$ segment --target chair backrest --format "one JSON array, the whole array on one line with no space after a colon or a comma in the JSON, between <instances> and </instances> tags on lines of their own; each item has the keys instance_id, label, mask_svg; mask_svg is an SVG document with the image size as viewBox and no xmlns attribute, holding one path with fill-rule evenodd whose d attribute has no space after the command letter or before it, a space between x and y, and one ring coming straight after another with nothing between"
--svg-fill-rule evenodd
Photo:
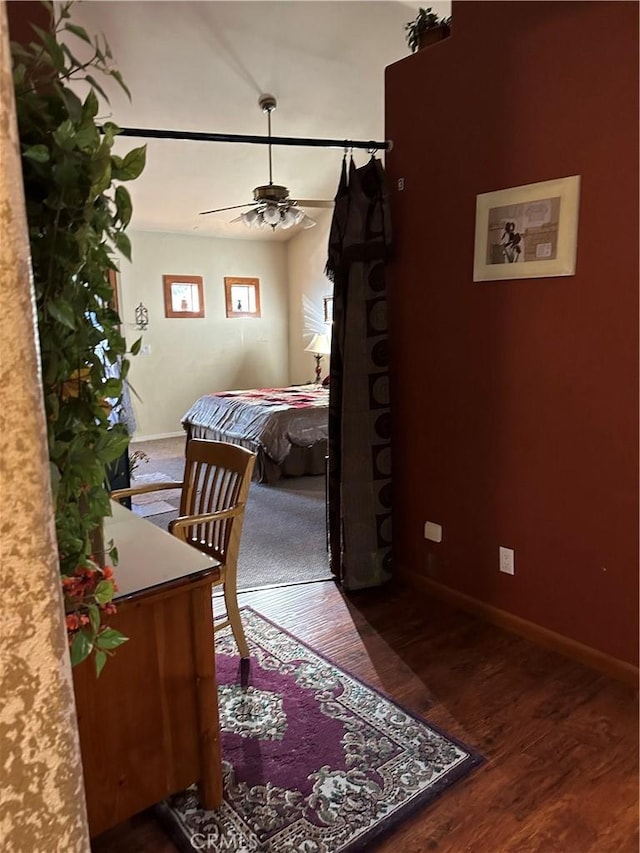
<instances>
[{"instance_id":1,"label":"chair backrest","mask_svg":"<svg viewBox=\"0 0 640 853\"><path fill-rule=\"evenodd\" d=\"M180 516L191 516L233 509L246 503L256 458L255 454L240 446L223 442L201 439L190 439L187 444L184 476L180 507ZM187 529L186 541L225 563L237 560L244 515L243 511L233 517L195 524Z\"/></svg>"}]
</instances>

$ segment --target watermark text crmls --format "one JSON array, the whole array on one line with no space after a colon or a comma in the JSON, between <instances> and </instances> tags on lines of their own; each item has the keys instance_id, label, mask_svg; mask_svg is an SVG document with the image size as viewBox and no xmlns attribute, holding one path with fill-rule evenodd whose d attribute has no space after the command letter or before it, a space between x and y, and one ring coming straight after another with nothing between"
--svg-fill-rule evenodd
<instances>
[{"instance_id":1,"label":"watermark text crmls","mask_svg":"<svg viewBox=\"0 0 640 853\"><path fill-rule=\"evenodd\" d=\"M221 837L219 832L211 832L207 833L195 833L190 836L190 844L195 850L212 851L216 853L222 853L225 851L234 851L237 849L232 839Z\"/></svg>"}]
</instances>

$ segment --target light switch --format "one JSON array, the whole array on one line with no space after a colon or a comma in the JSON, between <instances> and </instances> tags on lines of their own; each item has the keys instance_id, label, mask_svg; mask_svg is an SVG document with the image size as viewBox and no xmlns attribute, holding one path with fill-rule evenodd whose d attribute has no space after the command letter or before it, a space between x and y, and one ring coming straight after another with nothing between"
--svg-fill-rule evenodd
<instances>
[{"instance_id":1,"label":"light switch","mask_svg":"<svg viewBox=\"0 0 640 853\"><path fill-rule=\"evenodd\" d=\"M440 543L442 540L442 526L436 523L430 522L428 521L425 523L424 534L425 539L435 542Z\"/></svg>"}]
</instances>

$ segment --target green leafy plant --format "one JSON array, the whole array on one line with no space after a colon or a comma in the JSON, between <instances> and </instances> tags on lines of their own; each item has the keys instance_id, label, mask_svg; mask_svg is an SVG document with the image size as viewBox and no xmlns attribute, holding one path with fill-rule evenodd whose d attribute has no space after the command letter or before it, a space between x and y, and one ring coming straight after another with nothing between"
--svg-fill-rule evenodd
<instances>
[{"instance_id":1,"label":"green leafy plant","mask_svg":"<svg viewBox=\"0 0 640 853\"><path fill-rule=\"evenodd\" d=\"M129 440L125 425L111 422L110 413L120 402L129 366L118 314L113 308L110 272L118 269L115 259L117 251L130 260L132 247L125 232L132 215L131 197L122 183L137 178L145 166L145 147L135 148L122 158L111 151L119 129L114 123L97 124L98 94L109 100L94 75L98 73L113 78L128 93L104 39L93 38L70 20L71 2L49 7L52 17L51 32L34 27L37 38L27 46L12 43L13 74L37 312L55 522L72 663L76 665L94 652L98 675L108 655L126 639L104 623L115 610L112 600L116 586L107 558L116 563L117 551L100 544L103 519L111 513L107 482L108 466L126 450ZM83 101L68 84L82 79L89 92ZM79 60L66 42L81 43L88 59ZM140 339L129 350L134 356L140 349Z\"/></svg>"},{"instance_id":2,"label":"green leafy plant","mask_svg":"<svg viewBox=\"0 0 640 853\"><path fill-rule=\"evenodd\" d=\"M420 36L423 32L440 27L451 28L452 17L441 18L429 7L426 9L420 8L416 18L405 25L405 35L407 43L412 52L415 52L419 46Z\"/></svg>"}]
</instances>

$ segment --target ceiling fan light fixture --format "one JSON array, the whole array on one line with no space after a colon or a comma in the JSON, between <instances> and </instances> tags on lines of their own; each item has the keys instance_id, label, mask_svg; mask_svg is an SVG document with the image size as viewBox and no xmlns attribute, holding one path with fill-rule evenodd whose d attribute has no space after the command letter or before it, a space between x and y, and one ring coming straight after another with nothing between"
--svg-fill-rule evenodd
<instances>
[{"instance_id":1,"label":"ceiling fan light fixture","mask_svg":"<svg viewBox=\"0 0 640 853\"><path fill-rule=\"evenodd\" d=\"M256 221L259 217L258 211L256 209L252 209L241 214L240 219L248 228L257 223Z\"/></svg>"},{"instance_id":2,"label":"ceiling fan light fixture","mask_svg":"<svg viewBox=\"0 0 640 853\"><path fill-rule=\"evenodd\" d=\"M232 222L241 222L247 227L263 228L268 227L274 230L279 227L285 229L301 224L304 229L310 228L316 225L315 221L306 215L304 210L298 207L298 202L289 198L289 191L287 187L273 183L272 167L271 114L277 105L275 97L269 94L260 95L259 105L267 115L268 127L269 183L254 188L253 193L255 207L239 215ZM230 207L216 209L202 212L202 214L215 213L247 206L248 205L235 205ZM323 206L333 203L323 201L316 203L308 200L304 203L314 206Z\"/></svg>"},{"instance_id":3,"label":"ceiling fan light fixture","mask_svg":"<svg viewBox=\"0 0 640 853\"><path fill-rule=\"evenodd\" d=\"M292 207L288 209L292 217L293 224L297 225L304 219L305 215L304 211L299 208L295 207L296 208Z\"/></svg>"},{"instance_id":4,"label":"ceiling fan light fixture","mask_svg":"<svg viewBox=\"0 0 640 853\"><path fill-rule=\"evenodd\" d=\"M292 208L287 208L282 211L280 225L281 229L288 229L295 225L297 221L296 217L295 212Z\"/></svg>"},{"instance_id":5,"label":"ceiling fan light fixture","mask_svg":"<svg viewBox=\"0 0 640 853\"><path fill-rule=\"evenodd\" d=\"M273 205L269 204L266 208L262 214L263 219L266 224L274 227L280 224L280 211L277 205Z\"/></svg>"}]
</instances>

